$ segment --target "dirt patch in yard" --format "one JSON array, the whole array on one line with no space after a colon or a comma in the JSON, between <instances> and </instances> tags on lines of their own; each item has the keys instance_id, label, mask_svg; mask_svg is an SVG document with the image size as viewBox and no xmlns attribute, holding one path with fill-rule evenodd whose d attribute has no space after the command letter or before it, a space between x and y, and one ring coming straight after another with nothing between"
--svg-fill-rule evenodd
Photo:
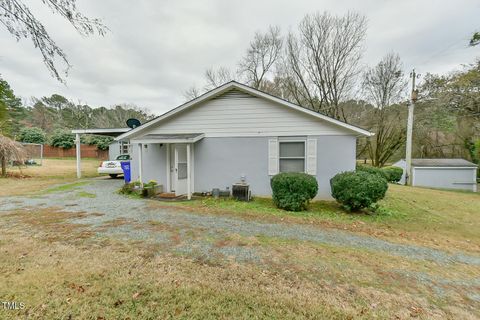
<instances>
[{"instance_id":1,"label":"dirt patch in yard","mask_svg":"<svg viewBox=\"0 0 480 320\"><path fill-rule=\"evenodd\" d=\"M88 214L84 212L68 212L64 211L60 208L26 208L3 216L9 220L11 225L19 225L19 224L30 227L31 233L39 232L44 239L51 242L61 240L80 241L83 239L92 237L95 234L89 228L89 224L71 223L71 219L79 219L88 216Z\"/></svg>"},{"instance_id":2,"label":"dirt patch in yard","mask_svg":"<svg viewBox=\"0 0 480 320\"><path fill-rule=\"evenodd\" d=\"M126 225L131 225L136 223L136 221L135 220L121 217L115 219L104 221L101 225L96 227L96 230L99 231L105 231L106 229L113 228Z\"/></svg>"}]
</instances>

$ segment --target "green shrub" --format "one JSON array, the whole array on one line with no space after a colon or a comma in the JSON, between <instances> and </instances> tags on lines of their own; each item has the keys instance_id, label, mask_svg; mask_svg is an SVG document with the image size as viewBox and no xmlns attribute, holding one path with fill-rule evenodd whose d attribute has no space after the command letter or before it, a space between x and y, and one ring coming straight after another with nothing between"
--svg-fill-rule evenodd
<instances>
[{"instance_id":1,"label":"green shrub","mask_svg":"<svg viewBox=\"0 0 480 320\"><path fill-rule=\"evenodd\" d=\"M382 171L382 169L376 167L361 165L357 165L356 167L356 171L359 172L359 171L366 172L372 174L378 175L382 177L388 181L388 177L386 172Z\"/></svg>"},{"instance_id":2,"label":"green shrub","mask_svg":"<svg viewBox=\"0 0 480 320\"><path fill-rule=\"evenodd\" d=\"M279 208L290 211L301 211L307 209L310 200L314 198L318 191L318 184L314 176L303 173L280 173L271 178L272 198L274 203Z\"/></svg>"},{"instance_id":3,"label":"green shrub","mask_svg":"<svg viewBox=\"0 0 480 320\"><path fill-rule=\"evenodd\" d=\"M26 143L31 143L44 144L46 141L46 137L44 132L41 128L33 127L25 127L21 129L19 136L19 141Z\"/></svg>"},{"instance_id":4,"label":"green shrub","mask_svg":"<svg viewBox=\"0 0 480 320\"><path fill-rule=\"evenodd\" d=\"M403 169L398 167L390 166L380 169L387 175L387 181L390 182L397 183L401 180L403 173Z\"/></svg>"},{"instance_id":5,"label":"green shrub","mask_svg":"<svg viewBox=\"0 0 480 320\"><path fill-rule=\"evenodd\" d=\"M335 175L330 181L332 192L332 196L349 211L357 211L363 208L371 208L376 202L384 197L388 188L388 184L385 178L380 175L371 173L364 171L359 171L355 172L345 172Z\"/></svg>"},{"instance_id":6,"label":"green shrub","mask_svg":"<svg viewBox=\"0 0 480 320\"><path fill-rule=\"evenodd\" d=\"M65 149L69 149L73 147L75 144L75 139L74 135L67 131L61 130L55 130L52 135L50 139L50 144L55 147L60 147Z\"/></svg>"},{"instance_id":7,"label":"green shrub","mask_svg":"<svg viewBox=\"0 0 480 320\"><path fill-rule=\"evenodd\" d=\"M153 187L157 185L158 185L157 181L155 180L149 180L148 182L144 184L144 187Z\"/></svg>"},{"instance_id":8,"label":"green shrub","mask_svg":"<svg viewBox=\"0 0 480 320\"><path fill-rule=\"evenodd\" d=\"M129 195L135 193L137 190L137 192L141 192L141 189L139 188L141 185L139 181L132 181L134 182L127 183L122 186L119 191L119 193Z\"/></svg>"},{"instance_id":9,"label":"green shrub","mask_svg":"<svg viewBox=\"0 0 480 320\"><path fill-rule=\"evenodd\" d=\"M92 145L96 145L99 150L108 150L109 146L113 141L114 140L113 138L108 136L88 135L82 135L81 138L81 142L84 144Z\"/></svg>"}]
</instances>

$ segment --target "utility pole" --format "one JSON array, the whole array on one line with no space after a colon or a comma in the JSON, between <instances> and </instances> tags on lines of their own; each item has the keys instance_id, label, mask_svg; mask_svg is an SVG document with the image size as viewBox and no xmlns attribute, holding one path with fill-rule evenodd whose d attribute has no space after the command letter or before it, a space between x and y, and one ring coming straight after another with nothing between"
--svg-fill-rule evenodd
<instances>
[{"instance_id":1,"label":"utility pole","mask_svg":"<svg viewBox=\"0 0 480 320\"><path fill-rule=\"evenodd\" d=\"M414 111L415 103L417 99L417 91L415 86L416 84L416 79L419 75L416 74L415 69L413 69L409 76L412 78L412 87L410 103L408 109L407 135L406 148L406 164L405 173L406 171L405 180L405 185L412 185L411 176L412 172L411 168L412 154L412 141L413 131Z\"/></svg>"}]
</instances>

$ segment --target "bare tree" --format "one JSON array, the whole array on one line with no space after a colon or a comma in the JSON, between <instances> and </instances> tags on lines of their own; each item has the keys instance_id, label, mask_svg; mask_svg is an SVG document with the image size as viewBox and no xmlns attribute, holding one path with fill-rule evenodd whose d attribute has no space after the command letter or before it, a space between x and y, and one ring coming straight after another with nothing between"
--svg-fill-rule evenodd
<instances>
[{"instance_id":1,"label":"bare tree","mask_svg":"<svg viewBox=\"0 0 480 320\"><path fill-rule=\"evenodd\" d=\"M249 47L245 55L239 64L239 73L245 77L246 83L255 88L261 89L264 79L274 66L281 54L283 42L281 35L280 28L276 26L270 26L266 33L256 32L254 38Z\"/></svg>"},{"instance_id":2,"label":"bare tree","mask_svg":"<svg viewBox=\"0 0 480 320\"><path fill-rule=\"evenodd\" d=\"M217 68L210 68L205 71L204 77L205 81L205 84L202 89L195 86L192 86L185 91L184 91L183 95L187 102L195 98L196 98L204 93L222 85L233 80L238 79L238 74L225 67L221 67Z\"/></svg>"},{"instance_id":3,"label":"bare tree","mask_svg":"<svg viewBox=\"0 0 480 320\"><path fill-rule=\"evenodd\" d=\"M229 69L225 67L220 67L216 69L212 68L206 70L205 75L206 84L204 89L207 91L211 90L219 86L228 82L236 79L237 75Z\"/></svg>"},{"instance_id":4,"label":"bare tree","mask_svg":"<svg viewBox=\"0 0 480 320\"><path fill-rule=\"evenodd\" d=\"M3 24L7 29L18 41L22 38L30 38L35 46L40 52L43 58L44 63L52 75L59 81L65 82L57 69L56 64L57 59L61 60L66 65L65 76L68 74L68 70L71 66L64 51L60 48L50 36L42 23L38 20L25 3L21 0L0 0L0 24ZM88 18L78 11L76 4L76 0L41 0L43 4L49 7L54 14L58 14L64 18L83 36L88 36L97 33L102 36L106 33L107 29L99 19L92 19Z\"/></svg>"},{"instance_id":5,"label":"bare tree","mask_svg":"<svg viewBox=\"0 0 480 320\"><path fill-rule=\"evenodd\" d=\"M185 91L184 91L183 95L187 101L193 100L194 99L200 96L201 94L200 90L195 86L193 86L191 87Z\"/></svg>"},{"instance_id":6,"label":"bare tree","mask_svg":"<svg viewBox=\"0 0 480 320\"><path fill-rule=\"evenodd\" d=\"M363 44L366 34L366 17L356 13L348 13L343 16L334 16L326 12L308 15L302 20L299 26L298 34L290 33L286 42L286 54L282 70L283 76L287 82L285 86L289 91L289 95L293 97L297 103L341 120L348 121L340 102L347 98L357 79L360 72L359 63L364 51Z\"/></svg>"},{"instance_id":7,"label":"bare tree","mask_svg":"<svg viewBox=\"0 0 480 320\"><path fill-rule=\"evenodd\" d=\"M5 177L7 173L6 168L9 161L23 162L26 158L26 154L25 150L21 144L13 140L2 135L0 135L0 156L1 176Z\"/></svg>"},{"instance_id":8,"label":"bare tree","mask_svg":"<svg viewBox=\"0 0 480 320\"><path fill-rule=\"evenodd\" d=\"M368 125L370 129L375 132L375 136L368 139L366 143L366 150L370 157L374 166L382 167L403 144L405 140L405 127L398 121L402 108L394 104L400 102L404 96L407 82L402 71L402 64L399 55L394 53L389 53L374 67L368 69L364 74L363 87L366 98L374 107L371 113L368 117Z\"/></svg>"}]
</instances>

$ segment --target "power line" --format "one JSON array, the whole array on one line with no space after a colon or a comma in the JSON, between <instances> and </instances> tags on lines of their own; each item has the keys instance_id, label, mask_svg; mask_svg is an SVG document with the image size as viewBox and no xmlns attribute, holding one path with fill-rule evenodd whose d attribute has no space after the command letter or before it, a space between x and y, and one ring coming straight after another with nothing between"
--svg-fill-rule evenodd
<instances>
[{"instance_id":1,"label":"power line","mask_svg":"<svg viewBox=\"0 0 480 320\"><path fill-rule=\"evenodd\" d=\"M420 62L420 65L422 65L428 62L433 58L436 57L440 56L456 45L460 43L464 43L468 42L468 39L460 39L455 41L449 45L433 53L424 60L425 61ZM465 46L466 49L469 46Z\"/></svg>"}]
</instances>

